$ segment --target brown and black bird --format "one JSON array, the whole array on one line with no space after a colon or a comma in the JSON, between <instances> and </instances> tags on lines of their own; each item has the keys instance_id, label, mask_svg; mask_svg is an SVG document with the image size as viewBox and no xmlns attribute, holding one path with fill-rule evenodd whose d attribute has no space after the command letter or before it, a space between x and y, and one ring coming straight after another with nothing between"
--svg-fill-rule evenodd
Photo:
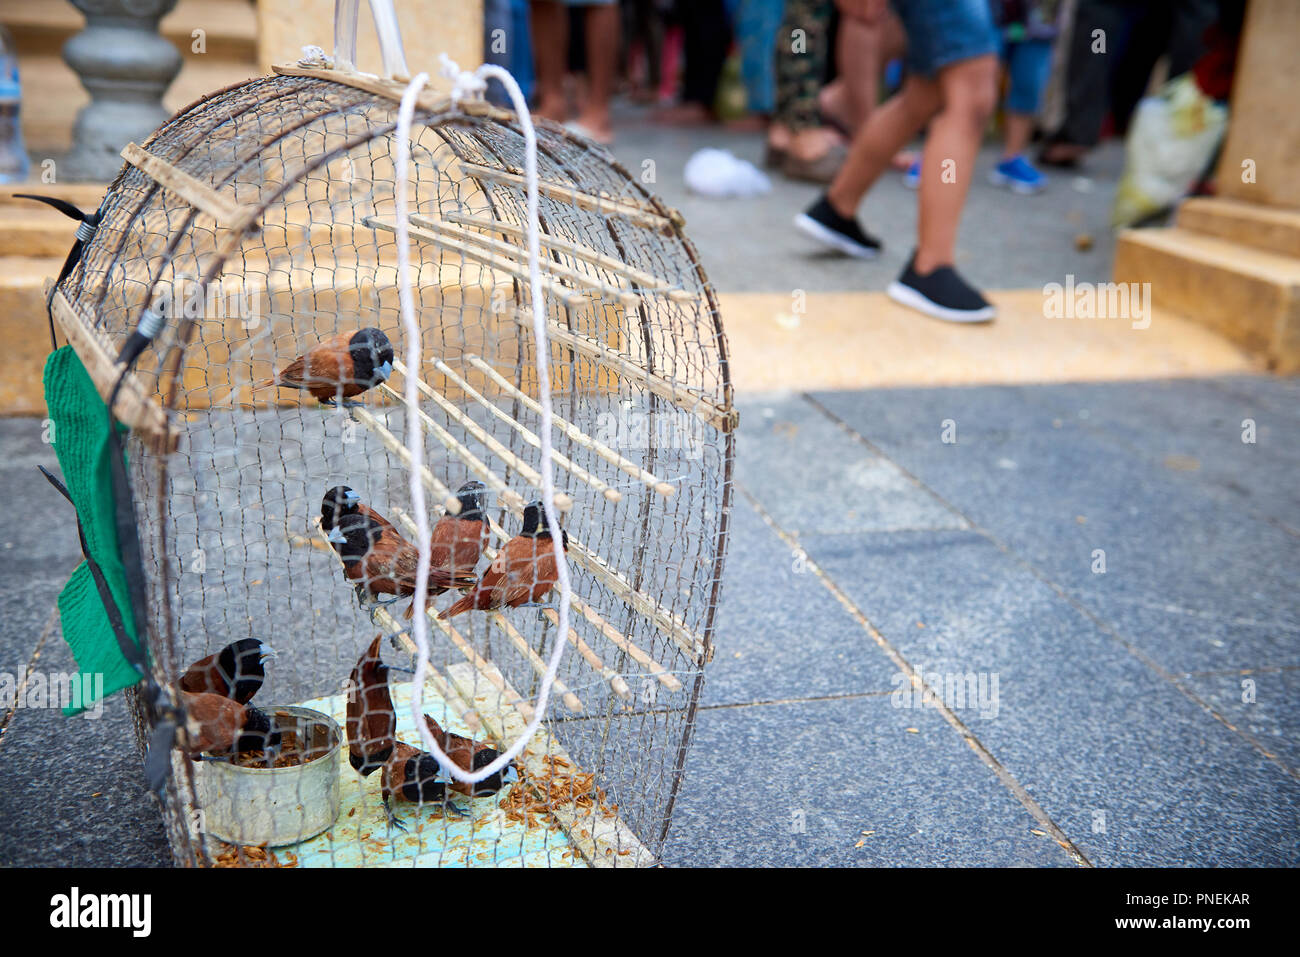
<instances>
[{"instance_id":1,"label":"brown and black bird","mask_svg":"<svg viewBox=\"0 0 1300 957\"><path fill-rule=\"evenodd\" d=\"M403 830L407 829L392 813L390 801L406 801L412 803L438 803L446 801L447 785L452 779L435 757L401 741L396 741L390 757L383 765L381 780L382 801L389 824Z\"/></svg>"},{"instance_id":2,"label":"brown and black bird","mask_svg":"<svg viewBox=\"0 0 1300 957\"><path fill-rule=\"evenodd\" d=\"M353 511L337 518L326 536L343 560L345 577L359 586L359 594L373 600L384 594L407 598L416 592L419 551L394 528L379 518ZM444 568L431 567L426 581L429 594L438 594L450 588L469 588L477 581L472 575L458 575ZM411 616L413 610L408 608L407 617Z\"/></svg>"},{"instance_id":3,"label":"brown and black bird","mask_svg":"<svg viewBox=\"0 0 1300 957\"><path fill-rule=\"evenodd\" d=\"M380 659L380 647L382 636L377 636L358 661L351 674L347 702L346 732L348 738L349 764L363 776L367 776L383 766L392 755L396 742L396 715L388 687L389 668Z\"/></svg>"},{"instance_id":4,"label":"brown and black bird","mask_svg":"<svg viewBox=\"0 0 1300 957\"><path fill-rule=\"evenodd\" d=\"M379 328L367 327L355 332L345 332L321 341L291 363L274 377L256 388L276 386L305 390L325 405L333 405L358 395L384 382L392 374L394 355L392 343Z\"/></svg>"},{"instance_id":5,"label":"brown and black bird","mask_svg":"<svg viewBox=\"0 0 1300 957\"><path fill-rule=\"evenodd\" d=\"M499 758L500 752L488 745L444 730L433 718L425 713L424 718L433 739L462 771L477 771ZM490 796L519 779L518 769L512 763L481 781L472 784L452 778L448 775L447 787L459 793L472 797Z\"/></svg>"},{"instance_id":6,"label":"brown and black bird","mask_svg":"<svg viewBox=\"0 0 1300 957\"><path fill-rule=\"evenodd\" d=\"M537 604L554 586L558 579L558 571L553 551L552 536L540 501L526 505L522 530L502 548L491 565L471 591L442 612L438 618L446 619L470 610L487 610L517 607L524 604ZM567 550L567 532L561 531L563 549Z\"/></svg>"},{"instance_id":7,"label":"brown and black bird","mask_svg":"<svg viewBox=\"0 0 1300 957\"><path fill-rule=\"evenodd\" d=\"M187 752L193 757L205 752L242 752L274 749L281 744L281 735L267 714L254 706L242 704L229 697L211 692L181 692L181 701L186 717Z\"/></svg>"},{"instance_id":8,"label":"brown and black bird","mask_svg":"<svg viewBox=\"0 0 1300 957\"><path fill-rule=\"evenodd\" d=\"M231 699L239 704L247 704L262 686L265 675L265 661L277 657L276 651L262 640L247 638L228 644L220 652L207 656L192 664L180 678L179 687L185 693L213 693Z\"/></svg>"},{"instance_id":9,"label":"brown and black bird","mask_svg":"<svg viewBox=\"0 0 1300 957\"><path fill-rule=\"evenodd\" d=\"M480 481L468 481L458 489L456 494L461 510L454 515L449 512L443 515L434 526L431 536L431 563L433 567L446 569L455 576L473 576L490 532L483 501L487 487Z\"/></svg>"}]
</instances>

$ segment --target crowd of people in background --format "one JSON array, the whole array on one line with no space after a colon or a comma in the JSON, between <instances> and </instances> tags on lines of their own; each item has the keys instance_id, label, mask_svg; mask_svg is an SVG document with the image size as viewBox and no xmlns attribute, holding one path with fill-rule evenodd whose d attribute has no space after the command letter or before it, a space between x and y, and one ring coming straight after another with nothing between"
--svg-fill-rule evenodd
<instances>
[{"instance_id":1,"label":"crowd of people in background","mask_svg":"<svg viewBox=\"0 0 1300 957\"><path fill-rule=\"evenodd\" d=\"M825 185L824 195L795 218L795 226L816 242L854 257L873 258L882 246L855 218L862 198L891 169L918 192L918 231L913 256L888 291L893 298L935 317L955 321L988 321L995 310L954 268L954 247L976 157L996 116L1001 149L989 181L1022 195L1050 188L1044 168L1076 168L1105 135L1123 135L1140 99L1154 82L1182 75L1216 54L1213 28L1233 39L1240 30L1245 0L485 0L486 58L509 68L530 95L536 112L605 145L615 140L610 104L616 94L653 107L655 121L675 125L721 124L764 131L764 166L782 176Z\"/></svg>"}]
</instances>

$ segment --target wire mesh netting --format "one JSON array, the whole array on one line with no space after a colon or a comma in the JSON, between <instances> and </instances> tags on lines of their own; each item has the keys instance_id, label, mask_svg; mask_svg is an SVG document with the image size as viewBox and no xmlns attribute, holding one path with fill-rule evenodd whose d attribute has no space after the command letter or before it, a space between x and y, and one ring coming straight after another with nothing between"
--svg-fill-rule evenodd
<instances>
[{"instance_id":1,"label":"wire mesh netting","mask_svg":"<svg viewBox=\"0 0 1300 957\"><path fill-rule=\"evenodd\" d=\"M60 290L80 321L120 344L150 307L166 319L134 375L171 413L177 450L165 455L136 437L127 448L147 581L149 647L156 679L173 689L191 716L189 746L174 753L167 826L177 862L308 865L653 863L659 858L683 769L710 639L725 548L734 416L717 303L677 217L637 185L606 153L550 124L539 127L540 217L554 417L555 473L574 594L571 628L546 719L510 776L473 798L410 752L421 745L409 713L410 675L394 669L411 667L406 597L375 584L396 567L372 561L388 544L413 542L402 391L407 373L419 376L431 519L485 531L474 563L441 561L459 577L430 606L431 674L424 709L445 730L472 739L463 754L509 745L528 719L557 635L557 591L488 592L490 571L510 568L509 540L538 531L527 506L540 496L540 413L527 275L523 137L511 116L490 111L417 110L411 136L409 195L413 290L424 364L408 371L398 305L393 147L397 103L352 87L312 77L275 76L208 96L162 127L143 149L229 204L228 222L129 164L109 192L95 237ZM175 681L191 664L234 644L248 670L266 673L236 724L251 734L253 712L267 716L273 734L199 751L200 703ZM360 744L346 712L387 713L367 692L385 683L393 715L388 734ZM322 372L329 348L351 361L348 375ZM476 607L444 620L436 616L458 600ZM150 716L136 708L142 736Z\"/></svg>"}]
</instances>

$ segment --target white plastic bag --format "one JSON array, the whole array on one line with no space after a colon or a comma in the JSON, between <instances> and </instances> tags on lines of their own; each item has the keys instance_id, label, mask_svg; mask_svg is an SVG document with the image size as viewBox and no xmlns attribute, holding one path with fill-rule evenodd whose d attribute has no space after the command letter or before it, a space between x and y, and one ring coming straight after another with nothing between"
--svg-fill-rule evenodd
<instances>
[{"instance_id":1,"label":"white plastic bag","mask_svg":"<svg viewBox=\"0 0 1300 957\"><path fill-rule=\"evenodd\" d=\"M1145 98L1139 103L1127 137L1125 169L1118 186L1111 221L1117 227L1130 225L1174 204L1184 195L1208 165L1226 130L1228 109L1202 93L1190 71L1166 82L1158 96Z\"/></svg>"},{"instance_id":2,"label":"white plastic bag","mask_svg":"<svg viewBox=\"0 0 1300 957\"><path fill-rule=\"evenodd\" d=\"M751 163L738 158L728 151L711 148L706 148L698 151L687 161L684 174L687 187L694 193L717 198L740 197L749 197L766 193L772 188L768 177Z\"/></svg>"}]
</instances>

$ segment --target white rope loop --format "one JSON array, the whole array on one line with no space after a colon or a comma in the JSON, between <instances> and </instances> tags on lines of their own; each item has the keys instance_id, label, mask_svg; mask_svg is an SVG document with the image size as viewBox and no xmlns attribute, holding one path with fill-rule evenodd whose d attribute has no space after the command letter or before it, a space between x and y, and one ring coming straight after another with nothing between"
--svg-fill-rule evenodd
<instances>
[{"instance_id":1,"label":"white rope loop","mask_svg":"<svg viewBox=\"0 0 1300 957\"><path fill-rule=\"evenodd\" d=\"M473 784L501 771L517 757L541 725L568 638L571 595L571 580L561 536L551 535L560 595L557 638L541 682L532 718L518 738L491 763L476 771L465 771L455 764L434 740L423 719L423 686L429 663L429 629L424 610L427 606L427 578L431 565L432 542L421 472L424 460L424 433L419 417L419 401L415 374L408 374L404 382L412 512L417 527L419 555L412 634L418 649L410 709L424 749L436 758L446 774L459 781ZM453 80L452 103L483 97L489 76L501 80L513 103L525 141L527 247L541 417L540 473L542 480L542 505L550 530L561 529L553 502L555 496L551 437L553 427L545 301L540 266L536 132L522 92L507 70L487 63L473 73L462 71L445 53L440 56L441 74ZM410 280L410 253L408 220L409 142L416 98L430 77L422 72L409 83L401 100L395 137L396 227L400 311L407 343L407 370L422 369L420 330L415 320Z\"/></svg>"}]
</instances>

